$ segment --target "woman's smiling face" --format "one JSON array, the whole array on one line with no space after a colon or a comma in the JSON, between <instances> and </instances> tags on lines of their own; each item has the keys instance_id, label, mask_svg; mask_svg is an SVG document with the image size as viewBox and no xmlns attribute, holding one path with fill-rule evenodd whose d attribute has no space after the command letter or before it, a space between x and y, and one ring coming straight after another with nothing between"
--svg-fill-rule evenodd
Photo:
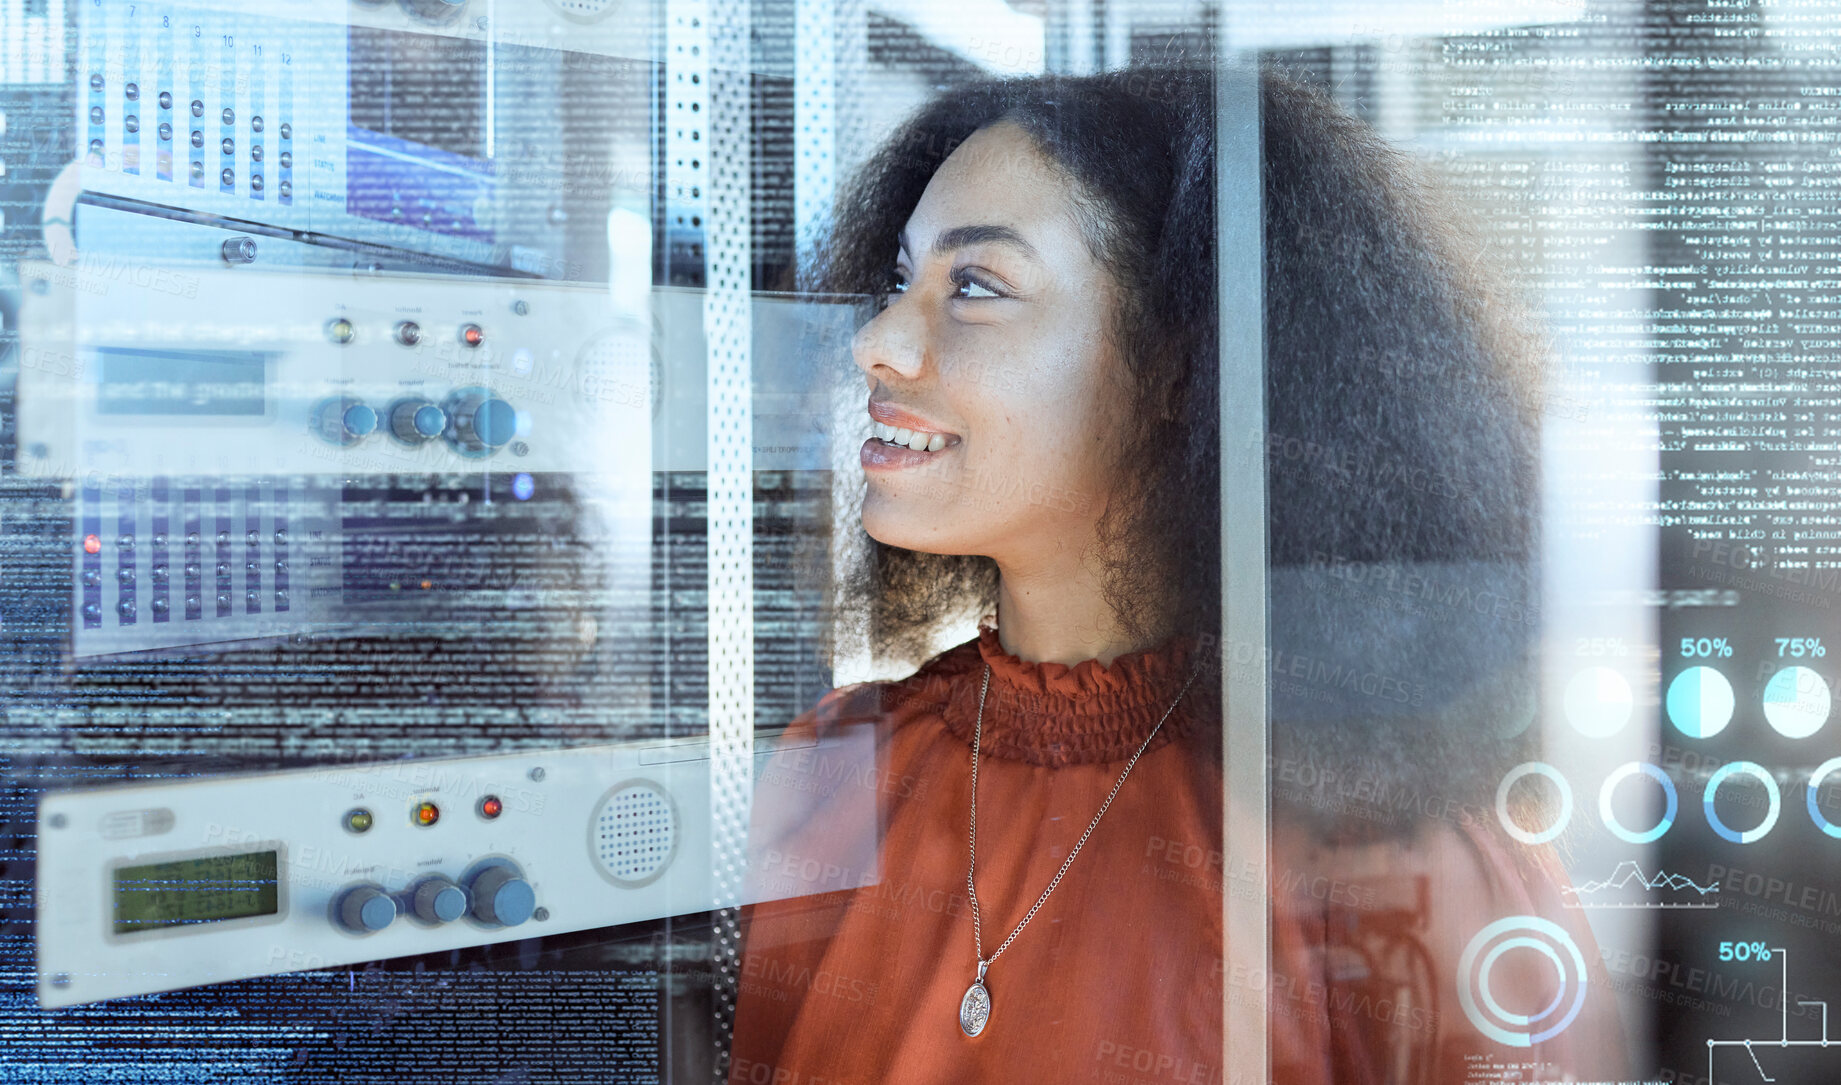
<instances>
[{"instance_id":1,"label":"woman's smiling face","mask_svg":"<svg viewBox=\"0 0 1841 1085\"><path fill-rule=\"evenodd\" d=\"M975 132L942 163L907 221L892 263L896 291L852 341L853 357L868 379L871 414L885 403L915 417L921 430L946 434L945 447L932 453L897 450L873 436L860 452L867 479L862 515L865 531L882 543L927 553L988 555L998 560L1083 550L1108 492L1114 405L1125 400L1107 331L1117 309L1117 283L1089 249L1076 209L1077 185L1020 127L1002 121Z\"/></svg>"}]
</instances>

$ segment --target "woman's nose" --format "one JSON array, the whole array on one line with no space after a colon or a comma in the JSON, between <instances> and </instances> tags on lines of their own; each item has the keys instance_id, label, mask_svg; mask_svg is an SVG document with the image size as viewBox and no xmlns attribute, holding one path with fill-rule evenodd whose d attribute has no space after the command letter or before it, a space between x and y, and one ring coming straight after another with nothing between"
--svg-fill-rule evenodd
<instances>
[{"instance_id":1,"label":"woman's nose","mask_svg":"<svg viewBox=\"0 0 1841 1085\"><path fill-rule=\"evenodd\" d=\"M898 296L891 299L889 306L878 313L855 333L851 346L853 360L867 374L874 377L876 367L884 367L906 378L911 378L917 373L925 356L924 329L914 306Z\"/></svg>"}]
</instances>

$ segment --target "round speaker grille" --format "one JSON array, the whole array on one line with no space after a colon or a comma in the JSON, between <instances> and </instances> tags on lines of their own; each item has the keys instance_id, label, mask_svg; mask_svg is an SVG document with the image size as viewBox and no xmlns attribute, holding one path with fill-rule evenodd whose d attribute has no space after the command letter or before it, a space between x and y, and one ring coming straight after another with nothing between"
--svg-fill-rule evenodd
<instances>
[{"instance_id":1,"label":"round speaker grille","mask_svg":"<svg viewBox=\"0 0 1841 1085\"><path fill-rule=\"evenodd\" d=\"M616 0L549 0L551 7L558 12L578 22L593 22L604 18L616 9Z\"/></svg>"},{"instance_id":2,"label":"round speaker grille","mask_svg":"<svg viewBox=\"0 0 1841 1085\"><path fill-rule=\"evenodd\" d=\"M613 882L624 887L644 886L659 876L674 856L678 834L678 819L673 801L661 787L649 781L635 780L618 785L602 798L594 813L590 828L590 843L600 871Z\"/></svg>"}]
</instances>

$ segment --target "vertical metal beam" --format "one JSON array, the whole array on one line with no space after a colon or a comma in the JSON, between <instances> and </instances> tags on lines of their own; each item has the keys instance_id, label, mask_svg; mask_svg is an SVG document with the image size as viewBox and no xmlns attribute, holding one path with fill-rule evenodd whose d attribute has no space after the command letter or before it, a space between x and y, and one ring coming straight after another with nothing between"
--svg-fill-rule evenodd
<instances>
[{"instance_id":1,"label":"vertical metal beam","mask_svg":"<svg viewBox=\"0 0 1841 1085\"><path fill-rule=\"evenodd\" d=\"M1095 0L1048 0L1044 13L1045 70L1049 72L1074 75L1090 74L1097 70L1098 29L1095 19Z\"/></svg>"},{"instance_id":2,"label":"vertical metal beam","mask_svg":"<svg viewBox=\"0 0 1841 1085\"><path fill-rule=\"evenodd\" d=\"M802 277L810 266L831 206L836 184L836 120L838 93L837 0L796 0L794 51L794 195L796 259Z\"/></svg>"},{"instance_id":3,"label":"vertical metal beam","mask_svg":"<svg viewBox=\"0 0 1841 1085\"><path fill-rule=\"evenodd\" d=\"M687 0L680 7L692 20L685 30L699 55L707 58L705 107L683 119L691 128L691 173L705 180L705 336L707 344L707 582L713 908L717 909L713 966L716 1021L716 1079L725 1081L741 959L739 915L752 796L754 684L752 546L753 477L751 397L752 176L750 0Z\"/></svg>"},{"instance_id":4,"label":"vertical metal beam","mask_svg":"<svg viewBox=\"0 0 1841 1085\"><path fill-rule=\"evenodd\" d=\"M1128 66L1131 59L1131 32L1133 0L1102 0L1101 65L1104 70L1114 70Z\"/></svg>"},{"instance_id":5,"label":"vertical metal beam","mask_svg":"<svg viewBox=\"0 0 1841 1085\"><path fill-rule=\"evenodd\" d=\"M1069 71L1074 74L1091 74L1098 70L1099 28L1096 23L1096 0L1064 0L1067 6L1067 24Z\"/></svg>"},{"instance_id":6,"label":"vertical metal beam","mask_svg":"<svg viewBox=\"0 0 1841 1085\"><path fill-rule=\"evenodd\" d=\"M798 282L802 289L816 287L814 260L831 225L836 196L873 146L876 134L868 132L866 77L868 65L867 0L797 0L795 53L795 194ZM831 500L833 509L851 508L859 500L863 475L857 463L857 444L867 432L858 373L847 358L840 358L829 400L832 414L822 421L830 433ZM834 639L833 682L842 685L868 675L871 655L866 625L855 614L828 614ZM832 576L841 583L853 561L841 534L833 540Z\"/></svg>"},{"instance_id":7,"label":"vertical metal beam","mask_svg":"<svg viewBox=\"0 0 1841 1085\"><path fill-rule=\"evenodd\" d=\"M1260 101L1256 65L1241 60L1223 47L1217 62L1216 118L1217 252L1220 375L1223 711L1224 715L1224 836L1229 870L1257 870L1257 883L1224 893L1226 944L1223 1066L1235 1068L1234 1078L1269 1081L1266 987L1269 965L1267 733L1267 573L1265 435L1264 255ZM1234 976L1260 983L1259 989L1233 998Z\"/></svg>"},{"instance_id":8,"label":"vertical metal beam","mask_svg":"<svg viewBox=\"0 0 1841 1085\"><path fill-rule=\"evenodd\" d=\"M665 52L666 98L660 124L665 129L665 179L664 260L668 282L674 285L702 285L706 271L705 238L710 171L708 138L710 53L709 0L665 0Z\"/></svg>"},{"instance_id":9,"label":"vertical metal beam","mask_svg":"<svg viewBox=\"0 0 1841 1085\"><path fill-rule=\"evenodd\" d=\"M865 131L865 70L868 63L867 0L796 0L794 52L795 234L800 283L805 286L812 261L830 223L830 212L839 186L847 180L868 148L870 134Z\"/></svg>"}]
</instances>

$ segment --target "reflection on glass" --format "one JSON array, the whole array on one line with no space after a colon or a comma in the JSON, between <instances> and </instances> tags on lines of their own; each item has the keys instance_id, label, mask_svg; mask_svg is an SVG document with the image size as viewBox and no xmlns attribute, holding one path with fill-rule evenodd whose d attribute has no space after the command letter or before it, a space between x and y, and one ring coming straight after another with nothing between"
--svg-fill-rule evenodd
<instances>
[{"instance_id":1,"label":"reflection on glass","mask_svg":"<svg viewBox=\"0 0 1841 1085\"><path fill-rule=\"evenodd\" d=\"M922 660L908 677L842 686L795 722L793 730L874 729L878 819L852 827L815 817L773 845L786 855L833 855L845 831L871 840L880 876L871 885L748 909L729 1079L1064 1080L1149 1057L1182 1077L1219 1073L1223 879L1218 667L1218 423L1216 419L1211 76L1200 67L1094 77L969 83L937 96L890 136L841 194L818 280L825 289L877 295L879 309L855 334L860 525L848 524L850 562L834 592L841 614L862 616L876 658ZM930 641L944 623L977 618L976 636L936 653Z\"/></svg>"},{"instance_id":2,"label":"reflection on glass","mask_svg":"<svg viewBox=\"0 0 1841 1085\"><path fill-rule=\"evenodd\" d=\"M6 883L12 974L29 978L12 1051L45 1073L297 1081L467 1075L496 1080L1825 1081L1836 1077L1827 1010L1841 905L1832 706L1837 549L1834 4L1463 3L813 2L370 0L341 5L89 0L0 10L6 245L0 247L0 624L5 630ZM270 901L178 856L264 855L271 841L291 869ZM227 1070L217 1030L234 1018L248 1050Z\"/></svg>"}]
</instances>

